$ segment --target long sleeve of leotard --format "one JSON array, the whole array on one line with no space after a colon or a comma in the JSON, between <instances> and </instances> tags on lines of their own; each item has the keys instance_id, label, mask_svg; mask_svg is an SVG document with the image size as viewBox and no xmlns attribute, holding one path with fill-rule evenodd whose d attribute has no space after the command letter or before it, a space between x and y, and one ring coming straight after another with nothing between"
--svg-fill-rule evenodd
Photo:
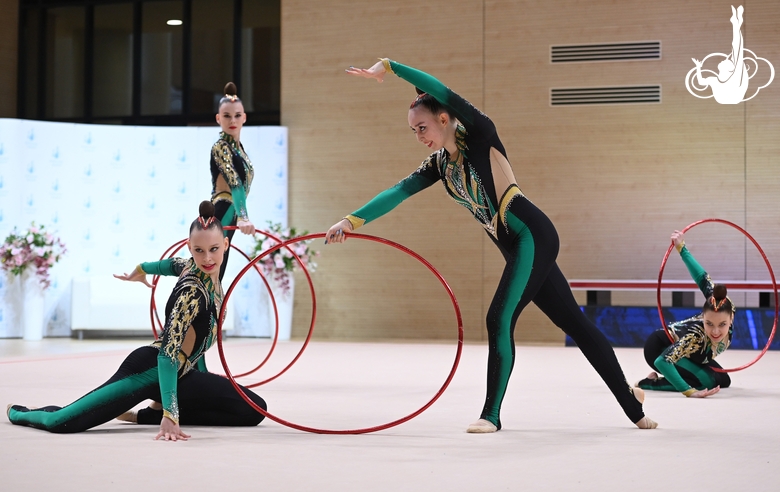
<instances>
[{"instance_id":1,"label":"long sleeve of leotard","mask_svg":"<svg viewBox=\"0 0 780 492\"><path fill-rule=\"evenodd\" d=\"M391 211L406 199L418 192L429 187L439 179L439 172L433 158L429 157L411 174L392 187L381 192L363 206L345 218L350 221L353 231L364 224L372 221Z\"/></svg>"},{"instance_id":2,"label":"long sleeve of leotard","mask_svg":"<svg viewBox=\"0 0 780 492\"><path fill-rule=\"evenodd\" d=\"M654 362L655 366L672 386L678 391L682 392L685 396L689 396L697 390L691 387L682 377L679 373L674 363L669 361L665 354L668 350L656 358ZM688 359L682 359L681 362Z\"/></svg>"},{"instance_id":3,"label":"long sleeve of leotard","mask_svg":"<svg viewBox=\"0 0 780 492\"><path fill-rule=\"evenodd\" d=\"M246 203L247 193L246 189L233 165L233 152L229 143L223 140L219 140L212 148L212 160L227 184L230 187L232 199L238 220L249 221Z\"/></svg>"},{"instance_id":4,"label":"long sleeve of leotard","mask_svg":"<svg viewBox=\"0 0 780 492\"><path fill-rule=\"evenodd\" d=\"M179 257L175 257L167 259L151 262L145 262L138 265L137 268L140 272L153 275L170 276L180 276L191 260Z\"/></svg>"},{"instance_id":5,"label":"long sleeve of leotard","mask_svg":"<svg viewBox=\"0 0 780 492\"><path fill-rule=\"evenodd\" d=\"M179 419L179 409L177 395L178 372L187 361L187 355L181 350L186 335L196 317L202 310L206 309L208 300L203 290L191 282L186 282L173 289L176 300L167 320L162 336L158 358L158 376L164 416L177 423Z\"/></svg>"},{"instance_id":6,"label":"long sleeve of leotard","mask_svg":"<svg viewBox=\"0 0 780 492\"><path fill-rule=\"evenodd\" d=\"M696 260L684 244L683 244L680 250L680 255L689 272L690 275L706 298L712 295L714 284L710 277L701 265Z\"/></svg>"},{"instance_id":7,"label":"long sleeve of leotard","mask_svg":"<svg viewBox=\"0 0 780 492\"><path fill-rule=\"evenodd\" d=\"M468 101L453 91L436 78L422 71L402 64L392 60L382 59L386 69L400 77L431 96L452 111L470 133L475 131L481 134L486 138L492 136L496 131L495 125L489 117L476 108Z\"/></svg>"}]
</instances>

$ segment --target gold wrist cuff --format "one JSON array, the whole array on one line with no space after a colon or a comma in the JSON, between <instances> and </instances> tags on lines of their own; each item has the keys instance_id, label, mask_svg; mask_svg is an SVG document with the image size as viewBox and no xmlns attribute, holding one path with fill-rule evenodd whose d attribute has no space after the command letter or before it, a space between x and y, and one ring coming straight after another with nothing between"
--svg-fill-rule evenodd
<instances>
[{"instance_id":1,"label":"gold wrist cuff","mask_svg":"<svg viewBox=\"0 0 780 492\"><path fill-rule=\"evenodd\" d=\"M163 410L163 417L167 417L168 418L172 421L178 425L179 421L178 415L175 415L167 410Z\"/></svg>"},{"instance_id":2,"label":"gold wrist cuff","mask_svg":"<svg viewBox=\"0 0 780 492\"><path fill-rule=\"evenodd\" d=\"M689 388L689 389L681 393L687 397L689 397L693 394L697 392L698 391L694 388Z\"/></svg>"},{"instance_id":3,"label":"gold wrist cuff","mask_svg":"<svg viewBox=\"0 0 780 492\"><path fill-rule=\"evenodd\" d=\"M354 231L360 227L365 224L365 220L350 214L343 218L349 221L352 227L352 231Z\"/></svg>"},{"instance_id":4,"label":"gold wrist cuff","mask_svg":"<svg viewBox=\"0 0 780 492\"><path fill-rule=\"evenodd\" d=\"M685 243L684 241L678 245L675 245L676 250L677 248L678 253L681 253L682 250L685 245Z\"/></svg>"},{"instance_id":5,"label":"gold wrist cuff","mask_svg":"<svg viewBox=\"0 0 780 492\"><path fill-rule=\"evenodd\" d=\"M136 273L143 275L146 275L146 273L143 269L141 265L142 264L138 264L135 269Z\"/></svg>"},{"instance_id":6,"label":"gold wrist cuff","mask_svg":"<svg viewBox=\"0 0 780 492\"><path fill-rule=\"evenodd\" d=\"M386 72L394 74L395 73L392 68L390 61L388 58L379 58L379 60L381 60L386 71Z\"/></svg>"}]
</instances>

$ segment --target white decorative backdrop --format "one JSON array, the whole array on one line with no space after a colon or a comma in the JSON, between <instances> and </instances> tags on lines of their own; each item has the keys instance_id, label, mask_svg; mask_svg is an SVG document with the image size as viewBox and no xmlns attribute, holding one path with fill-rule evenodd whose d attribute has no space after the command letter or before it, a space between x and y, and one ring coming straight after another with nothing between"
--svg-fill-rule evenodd
<instances>
[{"instance_id":1,"label":"white decorative backdrop","mask_svg":"<svg viewBox=\"0 0 780 492\"><path fill-rule=\"evenodd\" d=\"M200 201L210 198L211 188L209 165L210 150L219 133L218 127L142 127L56 123L0 118L0 240L14 228L25 229L34 221L60 236L69 251L52 270L52 286L46 293L46 336L70 336L70 309L71 281L75 276L103 276L130 271L138 262L156 260L172 244L186 236ZM255 167L255 177L247 203L250 218L258 228L263 228L269 220L287 225L287 129L283 127L244 127L241 140ZM271 335L266 322L258 320L252 301L263 294L264 286L256 276L247 275L230 301L235 314L236 334L263 336ZM21 337L22 330L14 315L16 311L8 277L0 276L0 338ZM224 284L226 290L232 277L246 262L237 254L233 254ZM233 243L248 252L253 241L237 232ZM162 288L158 294L158 304L164 305L168 293Z\"/></svg>"}]
</instances>

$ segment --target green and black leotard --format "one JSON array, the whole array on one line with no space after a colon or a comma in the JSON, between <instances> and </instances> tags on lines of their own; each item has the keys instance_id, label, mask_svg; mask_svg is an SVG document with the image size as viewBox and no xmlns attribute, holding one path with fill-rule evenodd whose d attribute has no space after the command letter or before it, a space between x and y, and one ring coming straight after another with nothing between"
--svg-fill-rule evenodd
<instances>
[{"instance_id":1,"label":"green and black leotard","mask_svg":"<svg viewBox=\"0 0 780 492\"><path fill-rule=\"evenodd\" d=\"M486 321L489 338L489 354L486 398L481 417L501 428L500 409L513 366L515 353L513 333L517 318L531 300L559 327L571 336L613 393L626 414L635 423L644 417L641 405L636 399L606 338L584 315L577 304L566 280L555 263L560 243L552 222L522 194L512 177L505 189L496 189L496 183L507 183L507 176L512 174L503 144L491 119L435 78L423 72L390 60L383 60L386 69L432 96L456 116L459 123L456 132L458 153L453 156L445 149L434 152L411 174L394 186L380 193L365 205L346 217L355 229L389 212L407 198L437 182L441 182L449 196L468 210L482 226L506 259L506 266L487 315Z\"/></svg>"},{"instance_id":2,"label":"green and black leotard","mask_svg":"<svg viewBox=\"0 0 780 492\"><path fill-rule=\"evenodd\" d=\"M210 168L212 180L212 202L215 206L216 218L221 221L223 227L236 225L239 220L249 221L246 202L254 176L252 164L242 145L236 141L232 136L224 132L220 132L219 140L212 146L210 164ZM220 279L223 278L229 254L230 247L225 252L225 257L220 272ZM231 241L235 230L225 230L225 235ZM226 184L230 191L225 191L220 179Z\"/></svg>"},{"instance_id":3,"label":"green and black leotard","mask_svg":"<svg viewBox=\"0 0 780 492\"><path fill-rule=\"evenodd\" d=\"M699 390L717 387L725 388L731 385L731 380L727 373L713 371L714 368L723 369L714 359L729 347L733 334L733 326L729 328L728 336L714 346L706 334L702 314L669 324L668 328L674 342L670 341L665 330L658 330L650 335L644 347L645 358L650 367L662 375L656 379L643 379L636 385L642 389L666 391L677 391L689 396ZM691 276L707 299L712 295L714 286L710 277L684 245L678 251Z\"/></svg>"},{"instance_id":4,"label":"green and black leotard","mask_svg":"<svg viewBox=\"0 0 780 492\"><path fill-rule=\"evenodd\" d=\"M127 357L118 370L107 382L66 407L49 406L33 410L17 405L11 408L9 418L13 424L25 425L57 433L72 433L84 431L113 419L149 398L162 403L163 410L144 409L138 412L138 424L159 424L164 416L183 425L236 426L255 426L264 418L244 401L226 378L214 374L192 370L216 339L216 322L222 299L221 285L214 285L209 275L199 270L192 259L175 258L170 260L142 264L143 271L150 274L176 274L180 276L166 304L166 323L160 339L151 345L138 348ZM265 409L265 402L257 395L245 389L251 399Z\"/></svg>"}]
</instances>

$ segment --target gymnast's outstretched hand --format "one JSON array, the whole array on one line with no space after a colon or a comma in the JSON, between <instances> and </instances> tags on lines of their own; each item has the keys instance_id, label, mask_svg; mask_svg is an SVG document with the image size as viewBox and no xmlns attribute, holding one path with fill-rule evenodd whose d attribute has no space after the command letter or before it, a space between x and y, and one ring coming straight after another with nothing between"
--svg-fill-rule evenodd
<instances>
[{"instance_id":1,"label":"gymnast's outstretched hand","mask_svg":"<svg viewBox=\"0 0 780 492\"><path fill-rule=\"evenodd\" d=\"M166 441L188 440L191 436L183 432L178 424L166 417L163 417L160 426L160 430L155 439L156 440L162 439Z\"/></svg>"},{"instance_id":2,"label":"gymnast's outstretched hand","mask_svg":"<svg viewBox=\"0 0 780 492\"><path fill-rule=\"evenodd\" d=\"M248 220L237 220L237 226L242 233L248 235L254 234L256 229L252 222Z\"/></svg>"},{"instance_id":3,"label":"gymnast's outstretched hand","mask_svg":"<svg viewBox=\"0 0 780 492\"><path fill-rule=\"evenodd\" d=\"M675 247L681 247L680 245L685 243L684 237L684 233L678 230L675 230L673 234L671 236L671 240Z\"/></svg>"},{"instance_id":4,"label":"gymnast's outstretched hand","mask_svg":"<svg viewBox=\"0 0 780 492\"><path fill-rule=\"evenodd\" d=\"M150 288L153 286L148 282L146 277L146 273L142 272L139 268L134 268L130 274L125 273L121 275L117 274L112 274L116 278L125 281L135 281L140 282L144 284Z\"/></svg>"},{"instance_id":5,"label":"gymnast's outstretched hand","mask_svg":"<svg viewBox=\"0 0 780 492\"><path fill-rule=\"evenodd\" d=\"M705 398L705 397L713 395L719 392L720 388L720 386L716 386L715 388L710 389L706 389L700 390L690 395L690 397L697 398Z\"/></svg>"},{"instance_id":6,"label":"gymnast's outstretched hand","mask_svg":"<svg viewBox=\"0 0 780 492\"><path fill-rule=\"evenodd\" d=\"M346 71L349 74L371 79L375 79L378 82L383 82L384 77L387 72L382 61L381 60L368 69L363 69L350 66Z\"/></svg>"},{"instance_id":7,"label":"gymnast's outstretched hand","mask_svg":"<svg viewBox=\"0 0 780 492\"><path fill-rule=\"evenodd\" d=\"M343 218L341 221L335 224L327 231L325 239L325 244L334 243L343 243L347 238L345 232L352 232L352 226L349 220Z\"/></svg>"}]
</instances>

